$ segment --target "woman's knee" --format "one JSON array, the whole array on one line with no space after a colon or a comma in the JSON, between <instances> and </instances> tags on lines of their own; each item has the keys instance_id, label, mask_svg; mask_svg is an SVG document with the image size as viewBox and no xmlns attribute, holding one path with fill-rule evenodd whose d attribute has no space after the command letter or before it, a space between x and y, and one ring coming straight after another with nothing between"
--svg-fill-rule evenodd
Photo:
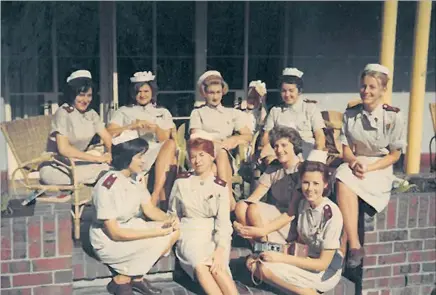
<instances>
[{"instance_id":1,"label":"woman's knee","mask_svg":"<svg viewBox=\"0 0 436 295\"><path fill-rule=\"evenodd\" d=\"M246 212L247 214L248 204L243 201L241 201L236 204L235 211L236 218L238 221L243 220L245 220Z\"/></svg>"},{"instance_id":2,"label":"woman's knee","mask_svg":"<svg viewBox=\"0 0 436 295\"><path fill-rule=\"evenodd\" d=\"M246 213L247 219L252 220L257 219L255 218L259 217L259 206L256 204L249 204L247 208Z\"/></svg>"}]
</instances>

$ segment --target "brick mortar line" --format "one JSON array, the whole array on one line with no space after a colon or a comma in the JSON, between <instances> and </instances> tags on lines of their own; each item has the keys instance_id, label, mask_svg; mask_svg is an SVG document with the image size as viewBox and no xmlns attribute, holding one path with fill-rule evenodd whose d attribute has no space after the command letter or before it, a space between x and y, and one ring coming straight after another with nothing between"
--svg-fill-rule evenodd
<instances>
[{"instance_id":1,"label":"brick mortar line","mask_svg":"<svg viewBox=\"0 0 436 295\"><path fill-rule=\"evenodd\" d=\"M1 263L18 262L32 261L37 260L51 260L61 258L66 258L73 257L70 255L65 255L61 256L45 257L34 258L22 259L15 259L5 260L1 260Z\"/></svg>"},{"instance_id":2,"label":"brick mortar line","mask_svg":"<svg viewBox=\"0 0 436 295\"><path fill-rule=\"evenodd\" d=\"M55 250L56 256L59 256L59 247L60 249L59 240L59 234L58 218L58 214L56 213L54 213L55 225L56 243ZM54 208L53 206L53 210L54 212Z\"/></svg>"},{"instance_id":3,"label":"brick mortar line","mask_svg":"<svg viewBox=\"0 0 436 295\"><path fill-rule=\"evenodd\" d=\"M61 286L71 286L74 284L70 283L62 283L56 284L55 283L51 284L39 285L21 286L5 288L2 287L0 290L4 290L6 291L20 289L31 289L33 292L33 288L45 287L56 286L56 287Z\"/></svg>"},{"instance_id":4,"label":"brick mortar line","mask_svg":"<svg viewBox=\"0 0 436 295\"><path fill-rule=\"evenodd\" d=\"M44 227L42 215L37 217L39 218L40 229L40 240L39 242L40 246L40 250L39 257L43 257L43 252L44 254L43 249L44 245L43 244L44 238L43 234L44 236L43 225Z\"/></svg>"}]
</instances>

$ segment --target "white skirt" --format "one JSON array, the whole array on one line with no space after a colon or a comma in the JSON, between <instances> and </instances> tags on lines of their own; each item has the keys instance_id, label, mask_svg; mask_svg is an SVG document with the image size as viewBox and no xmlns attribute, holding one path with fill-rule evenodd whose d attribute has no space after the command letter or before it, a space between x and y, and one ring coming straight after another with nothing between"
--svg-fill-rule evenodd
<instances>
[{"instance_id":1,"label":"white skirt","mask_svg":"<svg viewBox=\"0 0 436 295\"><path fill-rule=\"evenodd\" d=\"M212 264L212 255L215 250L217 245L216 238L214 234L214 218L191 218L183 217L180 225L181 235L177 243L176 254L182 268L194 281L195 279L195 268L200 264L211 266ZM231 243L225 248L224 260L225 259L224 263L227 267L227 271L231 276L231 272L229 267Z\"/></svg>"},{"instance_id":2,"label":"white skirt","mask_svg":"<svg viewBox=\"0 0 436 295\"><path fill-rule=\"evenodd\" d=\"M162 143L150 141L148 142L149 146L149 147L145 154L142 157L143 162L144 160L144 164L142 168L143 170L143 174L145 175L149 173L152 167L156 160L161 148L162 148L163 144L163 141Z\"/></svg>"},{"instance_id":3,"label":"white skirt","mask_svg":"<svg viewBox=\"0 0 436 295\"><path fill-rule=\"evenodd\" d=\"M288 264L284 263L264 262L260 262L282 280L288 283L301 288L307 288L316 289L317 291L324 292L328 291L334 288L339 282L341 278L342 272L342 268L336 269L328 267L325 271L317 272L307 270ZM337 257L335 254L334 259Z\"/></svg>"},{"instance_id":4,"label":"white skirt","mask_svg":"<svg viewBox=\"0 0 436 295\"><path fill-rule=\"evenodd\" d=\"M134 276L145 275L153 266L162 255L162 252L169 247L171 238L174 234L159 237L129 241L113 241L105 234L101 228L91 227L90 234L90 240L96 254L103 263L107 264L114 269L117 273L129 276ZM162 227L162 222L147 222L140 218L134 218L126 223L119 225L124 228L150 229Z\"/></svg>"},{"instance_id":5,"label":"white skirt","mask_svg":"<svg viewBox=\"0 0 436 295\"><path fill-rule=\"evenodd\" d=\"M336 178L341 181L363 200L368 204L374 208L377 212L381 212L387 206L389 201L394 177L393 176L393 167L391 166L384 169L373 171L366 173L364 179L360 179L353 175L348 163L343 163L336 169ZM367 165L375 162L381 159L380 157L374 157L358 156L357 159Z\"/></svg>"},{"instance_id":6,"label":"white skirt","mask_svg":"<svg viewBox=\"0 0 436 295\"><path fill-rule=\"evenodd\" d=\"M280 211L276 206L263 202L259 202L255 204L257 204L261 213L262 223L266 224L270 223L280 216L283 212ZM288 223L283 227L276 231L268 234L268 241L271 242L281 244L286 244L289 236L291 223Z\"/></svg>"}]
</instances>

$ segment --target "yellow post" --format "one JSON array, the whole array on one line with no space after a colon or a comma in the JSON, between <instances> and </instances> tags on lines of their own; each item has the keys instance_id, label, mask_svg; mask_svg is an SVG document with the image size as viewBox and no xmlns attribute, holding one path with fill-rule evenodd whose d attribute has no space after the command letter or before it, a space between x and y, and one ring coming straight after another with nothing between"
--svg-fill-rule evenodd
<instances>
[{"instance_id":1,"label":"yellow post","mask_svg":"<svg viewBox=\"0 0 436 295\"><path fill-rule=\"evenodd\" d=\"M384 97L384 102L391 105L392 97L392 86L393 82L394 62L395 50L396 32L397 18L398 4L398 0L387 0L384 2L383 17L382 34L380 54L380 63L388 68L390 72L390 80L387 86L387 90Z\"/></svg>"},{"instance_id":2,"label":"yellow post","mask_svg":"<svg viewBox=\"0 0 436 295\"><path fill-rule=\"evenodd\" d=\"M406 167L406 174L412 174L419 173L420 169L421 146L424 105L425 86L427 70L427 63L431 16L432 1L427 0L422 0L417 3L417 9L414 34L413 69L411 83L409 111L408 139Z\"/></svg>"}]
</instances>

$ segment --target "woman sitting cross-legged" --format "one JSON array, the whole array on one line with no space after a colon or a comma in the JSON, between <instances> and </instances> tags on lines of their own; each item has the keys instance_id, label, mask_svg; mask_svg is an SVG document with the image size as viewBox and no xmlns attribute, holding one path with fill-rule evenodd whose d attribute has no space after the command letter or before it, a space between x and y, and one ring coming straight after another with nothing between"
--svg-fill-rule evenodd
<instances>
[{"instance_id":1,"label":"woman sitting cross-legged","mask_svg":"<svg viewBox=\"0 0 436 295\"><path fill-rule=\"evenodd\" d=\"M266 240L278 243L285 243L288 238L291 218L299 199L299 194L293 194L299 183L298 167L301 163L300 157L296 156L302 152L302 140L298 131L290 127L278 126L270 131L269 137L279 163L270 165L259 179L259 184L253 192L247 199L238 202L235 209L236 219L234 226L236 232L241 236L248 239ZM267 203L258 201L271 190L271 198L267 199Z\"/></svg>"},{"instance_id":2,"label":"woman sitting cross-legged","mask_svg":"<svg viewBox=\"0 0 436 295\"><path fill-rule=\"evenodd\" d=\"M333 289L341 278L343 259L343 251L340 244L343 222L341 213L337 205L327 198L329 171L325 163L326 153L314 149L309 155L307 161L302 164L300 169L301 181L301 191L304 197L299 203L298 210L296 232L291 231L295 237L294 241L299 242L289 245L283 245L281 252L268 250L248 257L246 264L250 272L259 279L280 289L289 292L293 292L297 294L314 295ZM297 249L306 249L306 251L301 251Z\"/></svg>"},{"instance_id":3,"label":"woman sitting cross-legged","mask_svg":"<svg viewBox=\"0 0 436 295\"><path fill-rule=\"evenodd\" d=\"M174 185L170 196L169 213L176 214L181 220L180 228L181 236L177 244L176 253L182 267L192 279L197 279L206 294L238 294L237 290L230 271L229 265L232 229L230 218L228 189L226 183L219 178L214 176L213 168L214 156L214 145L212 141L199 138L188 140L188 151L191 164L194 170L192 174L187 172L180 174Z\"/></svg>"},{"instance_id":4,"label":"woman sitting cross-legged","mask_svg":"<svg viewBox=\"0 0 436 295\"><path fill-rule=\"evenodd\" d=\"M114 170L110 170L101 177L94 188L93 201L96 211L96 219L91 226L90 235L90 240L96 254L102 262L110 266L117 274L108 285L107 289L111 294L122 295L134 295L132 289L142 294L160 294L160 290L151 286L143 277L152 267L159 258L169 252L179 237L179 223L177 218L171 217L152 204L150 195L144 185L135 181L135 174L140 173L143 163L143 156L148 146L146 141L138 137L137 131L125 131L120 136L113 139L112 153L113 157L112 163ZM147 221L143 219L144 215L154 221Z\"/></svg>"}]
</instances>

